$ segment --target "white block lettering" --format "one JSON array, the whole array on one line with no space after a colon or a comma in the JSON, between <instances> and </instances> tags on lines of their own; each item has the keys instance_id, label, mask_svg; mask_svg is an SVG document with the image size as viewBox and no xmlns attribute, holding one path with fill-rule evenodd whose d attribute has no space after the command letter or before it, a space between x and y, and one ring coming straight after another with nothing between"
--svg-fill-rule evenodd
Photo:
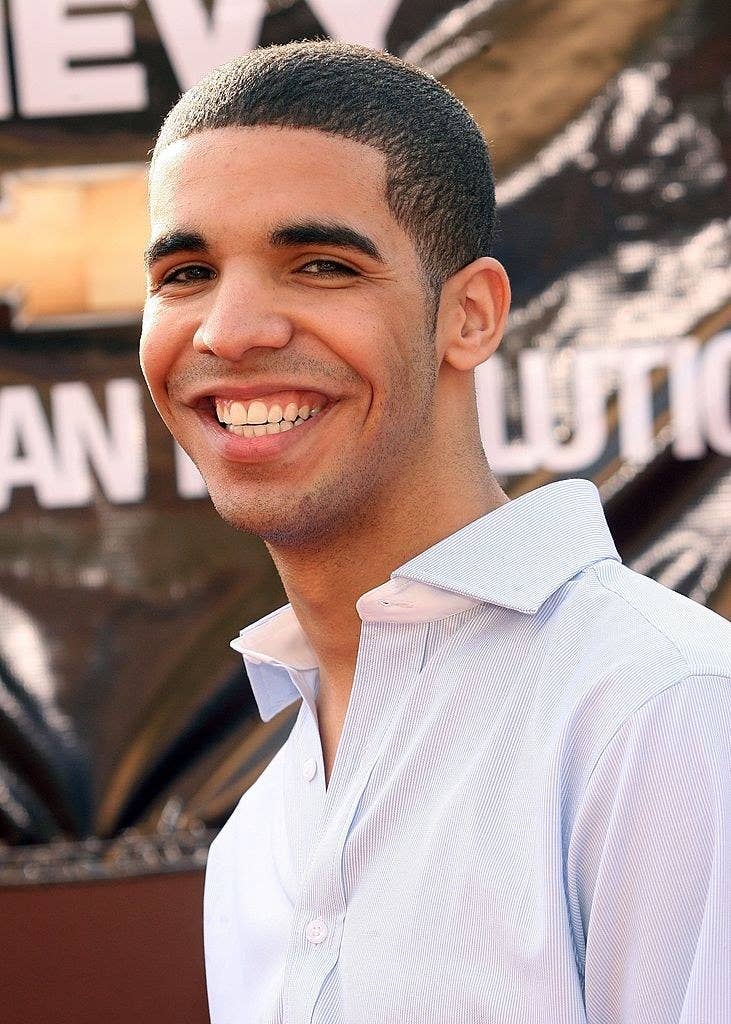
<instances>
[{"instance_id":1,"label":"white block lettering","mask_svg":"<svg viewBox=\"0 0 731 1024\"><path fill-rule=\"evenodd\" d=\"M36 499L41 506L49 508L63 506L65 501L56 502L59 477L57 462L46 415L36 389L29 385L7 386L0 390L0 510L5 511L10 505L13 489L29 485L35 489Z\"/></svg>"},{"instance_id":2,"label":"white block lettering","mask_svg":"<svg viewBox=\"0 0 731 1024\"><path fill-rule=\"evenodd\" d=\"M556 440L550 380L550 364L546 353L538 350L529 350L521 354L520 364L522 404L526 433L540 454L540 465L557 473L569 472L591 464L601 455L607 440L605 407L606 393L601 374L604 353L589 350L574 352L573 429L571 439L562 443Z\"/></svg>"},{"instance_id":3,"label":"white block lettering","mask_svg":"<svg viewBox=\"0 0 731 1024\"><path fill-rule=\"evenodd\" d=\"M0 42L0 120L6 120L13 116L13 108L10 77L9 57L4 38Z\"/></svg>"},{"instance_id":4,"label":"white block lettering","mask_svg":"<svg viewBox=\"0 0 731 1024\"><path fill-rule=\"evenodd\" d=\"M257 45L263 19L267 12L267 6L264 0L217 0L210 16L201 0L146 0L149 8L181 89L186 90L195 84L210 70L222 63L252 49Z\"/></svg>"},{"instance_id":5,"label":"white block lettering","mask_svg":"<svg viewBox=\"0 0 731 1024\"><path fill-rule=\"evenodd\" d=\"M195 464L188 455L176 442L174 446L176 482L178 495L183 498L190 499L204 497L208 495L206 484Z\"/></svg>"},{"instance_id":6,"label":"white block lettering","mask_svg":"<svg viewBox=\"0 0 731 1024\"><path fill-rule=\"evenodd\" d=\"M659 344L623 349L619 355L617 363L620 376L619 389L619 441L621 456L628 461L638 464L644 464L652 458L655 452L653 422L653 401L651 372L654 368L667 366L667 345Z\"/></svg>"},{"instance_id":7,"label":"white block lettering","mask_svg":"<svg viewBox=\"0 0 731 1024\"><path fill-rule=\"evenodd\" d=\"M699 344L694 338L679 339L670 345L670 354L669 397L673 430L673 453L677 459L694 459L702 457L707 450L702 430L699 387Z\"/></svg>"},{"instance_id":8,"label":"white block lettering","mask_svg":"<svg viewBox=\"0 0 731 1024\"><path fill-rule=\"evenodd\" d=\"M702 353L702 381L703 411L705 418L705 429L709 444L718 454L731 455L731 331L725 331L712 338L705 346Z\"/></svg>"},{"instance_id":9,"label":"white block lettering","mask_svg":"<svg viewBox=\"0 0 731 1024\"><path fill-rule=\"evenodd\" d=\"M144 497L147 467L144 418L139 383L130 379L117 379L106 384L107 425L88 385L81 382L59 383L51 389L52 417L60 465L64 478L69 481L66 503L75 507L92 503L95 488L91 472L92 466L106 498L113 503L125 503L139 501Z\"/></svg>"},{"instance_id":10,"label":"white block lettering","mask_svg":"<svg viewBox=\"0 0 731 1024\"><path fill-rule=\"evenodd\" d=\"M396 9L400 6L401 0L370 0L369 4L358 0L308 0L308 5L330 37L344 41L357 43L377 49L385 49L386 35Z\"/></svg>"},{"instance_id":11,"label":"white block lettering","mask_svg":"<svg viewBox=\"0 0 731 1024\"><path fill-rule=\"evenodd\" d=\"M10 9L19 111L25 117L40 117L124 111L142 109L148 105L145 72L139 63L101 67L69 67L70 60L100 60L129 57L134 51L134 31L130 14L123 12L85 13L69 14L67 0L11 0ZM112 0L97 0L95 7L112 6Z\"/></svg>"}]
</instances>

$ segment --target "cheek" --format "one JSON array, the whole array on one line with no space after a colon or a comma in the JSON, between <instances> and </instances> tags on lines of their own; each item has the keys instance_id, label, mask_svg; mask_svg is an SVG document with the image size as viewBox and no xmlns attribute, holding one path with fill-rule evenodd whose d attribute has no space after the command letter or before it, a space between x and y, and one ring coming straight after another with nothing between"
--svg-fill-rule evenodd
<instances>
[{"instance_id":1,"label":"cheek","mask_svg":"<svg viewBox=\"0 0 731 1024\"><path fill-rule=\"evenodd\" d=\"M178 353L181 342L180 326L175 324L174 318L165 315L164 311L154 303L147 303L144 309L140 342L140 364L145 378L153 396L163 388L166 377Z\"/></svg>"},{"instance_id":2,"label":"cheek","mask_svg":"<svg viewBox=\"0 0 731 1024\"><path fill-rule=\"evenodd\" d=\"M330 346L340 358L364 381L377 391L384 386L388 386L398 369L398 365L404 358L407 341L405 328L400 316L394 315L394 311L364 302L351 305L348 309L339 310L331 322L338 323L337 335L330 331Z\"/></svg>"}]
</instances>

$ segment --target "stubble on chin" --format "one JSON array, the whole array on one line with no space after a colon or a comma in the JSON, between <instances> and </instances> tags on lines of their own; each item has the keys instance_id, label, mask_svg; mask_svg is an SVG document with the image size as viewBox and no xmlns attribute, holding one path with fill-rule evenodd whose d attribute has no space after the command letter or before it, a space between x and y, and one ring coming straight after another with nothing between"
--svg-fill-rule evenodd
<instances>
[{"instance_id":1,"label":"stubble on chin","mask_svg":"<svg viewBox=\"0 0 731 1024\"><path fill-rule=\"evenodd\" d=\"M433 357L434 337L428 334L416 344L412 363L392 380L391 398L387 403L392 410L402 409L401 399L405 394L413 397L409 416L391 415L384 421L388 426L375 437L369 449L346 451L308 487L285 494L283 489L251 484L244 499L230 489L217 493L211 488L211 499L220 517L236 529L256 535L273 548L318 552L325 551L350 533L379 528L390 498L398 489L398 480L418 459L419 451L433 425L430 418L437 377Z\"/></svg>"},{"instance_id":2,"label":"stubble on chin","mask_svg":"<svg viewBox=\"0 0 731 1024\"><path fill-rule=\"evenodd\" d=\"M286 495L260 492L260 499L254 504L248 497L245 503L237 501L230 491L223 495L211 493L212 501L220 517L235 529L255 535L274 548L297 550L324 551L345 533L364 525L371 514L375 503L373 474L366 469L359 473L339 467L302 493Z\"/></svg>"},{"instance_id":3,"label":"stubble on chin","mask_svg":"<svg viewBox=\"0 0 731 1024\"><path fill-rule=\"evenodd\" d=\"M385 435L381 435L375 445L357 459L343 457L304 490L287 494L261 487L256 498L246 497L246 504L238 501L230 489L224 494L210 493L213 503L220 516L234 528L257 535L271 547L300 551L325 552L348 535L371 529L376 533L397 486L398 479L413 457L413 449L420 443L417 423L409 441L397 424Z\"/></svg>"}]
</instances>

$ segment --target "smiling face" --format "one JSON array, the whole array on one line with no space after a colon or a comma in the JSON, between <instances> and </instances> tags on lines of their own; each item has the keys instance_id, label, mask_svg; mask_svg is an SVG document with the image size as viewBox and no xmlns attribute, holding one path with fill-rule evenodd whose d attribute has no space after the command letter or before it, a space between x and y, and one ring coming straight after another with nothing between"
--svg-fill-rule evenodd
<instances>
[{"instance_id":1,"label":"smiling face","mask_svg":"<svg viewBox=\"0 0 731 1024\"><path fill-rule=\"evenodd\" d=\"M175 438L198 466L218 513L231 524L279 545L317 545L413 495L415 483L438 455L433 413L438 371L432 336L433 310L425 292L419 258L408 236L392 217L385 200L385 156L371 147L316 131L257 126L201 132L167 147L156 160L151 179L151 242L148 251L148 292L141 339L141 364L156 407Z\"/></svg>"}]
</instances>

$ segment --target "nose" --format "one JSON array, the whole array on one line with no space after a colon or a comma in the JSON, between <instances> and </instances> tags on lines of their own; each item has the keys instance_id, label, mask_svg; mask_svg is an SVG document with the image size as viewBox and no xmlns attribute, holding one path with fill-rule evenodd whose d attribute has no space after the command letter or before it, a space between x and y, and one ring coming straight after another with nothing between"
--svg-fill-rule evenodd
<instances>
[{"instance_id":1,"label":"nose","mask_svg":"<svg viewBox=\"0 0 731 1024\"><path fill-rule=\"evenodd\" d=\"M194 349L200 353L211 352L228 361L239 361L249 349L260 347L269 348L283 348L292 337L292 325L288 317L276 309L271 289L239 276L219 279L217 287L210 293L211 301L195 331L193 338Z\"/></svg>"}]
</instances>

